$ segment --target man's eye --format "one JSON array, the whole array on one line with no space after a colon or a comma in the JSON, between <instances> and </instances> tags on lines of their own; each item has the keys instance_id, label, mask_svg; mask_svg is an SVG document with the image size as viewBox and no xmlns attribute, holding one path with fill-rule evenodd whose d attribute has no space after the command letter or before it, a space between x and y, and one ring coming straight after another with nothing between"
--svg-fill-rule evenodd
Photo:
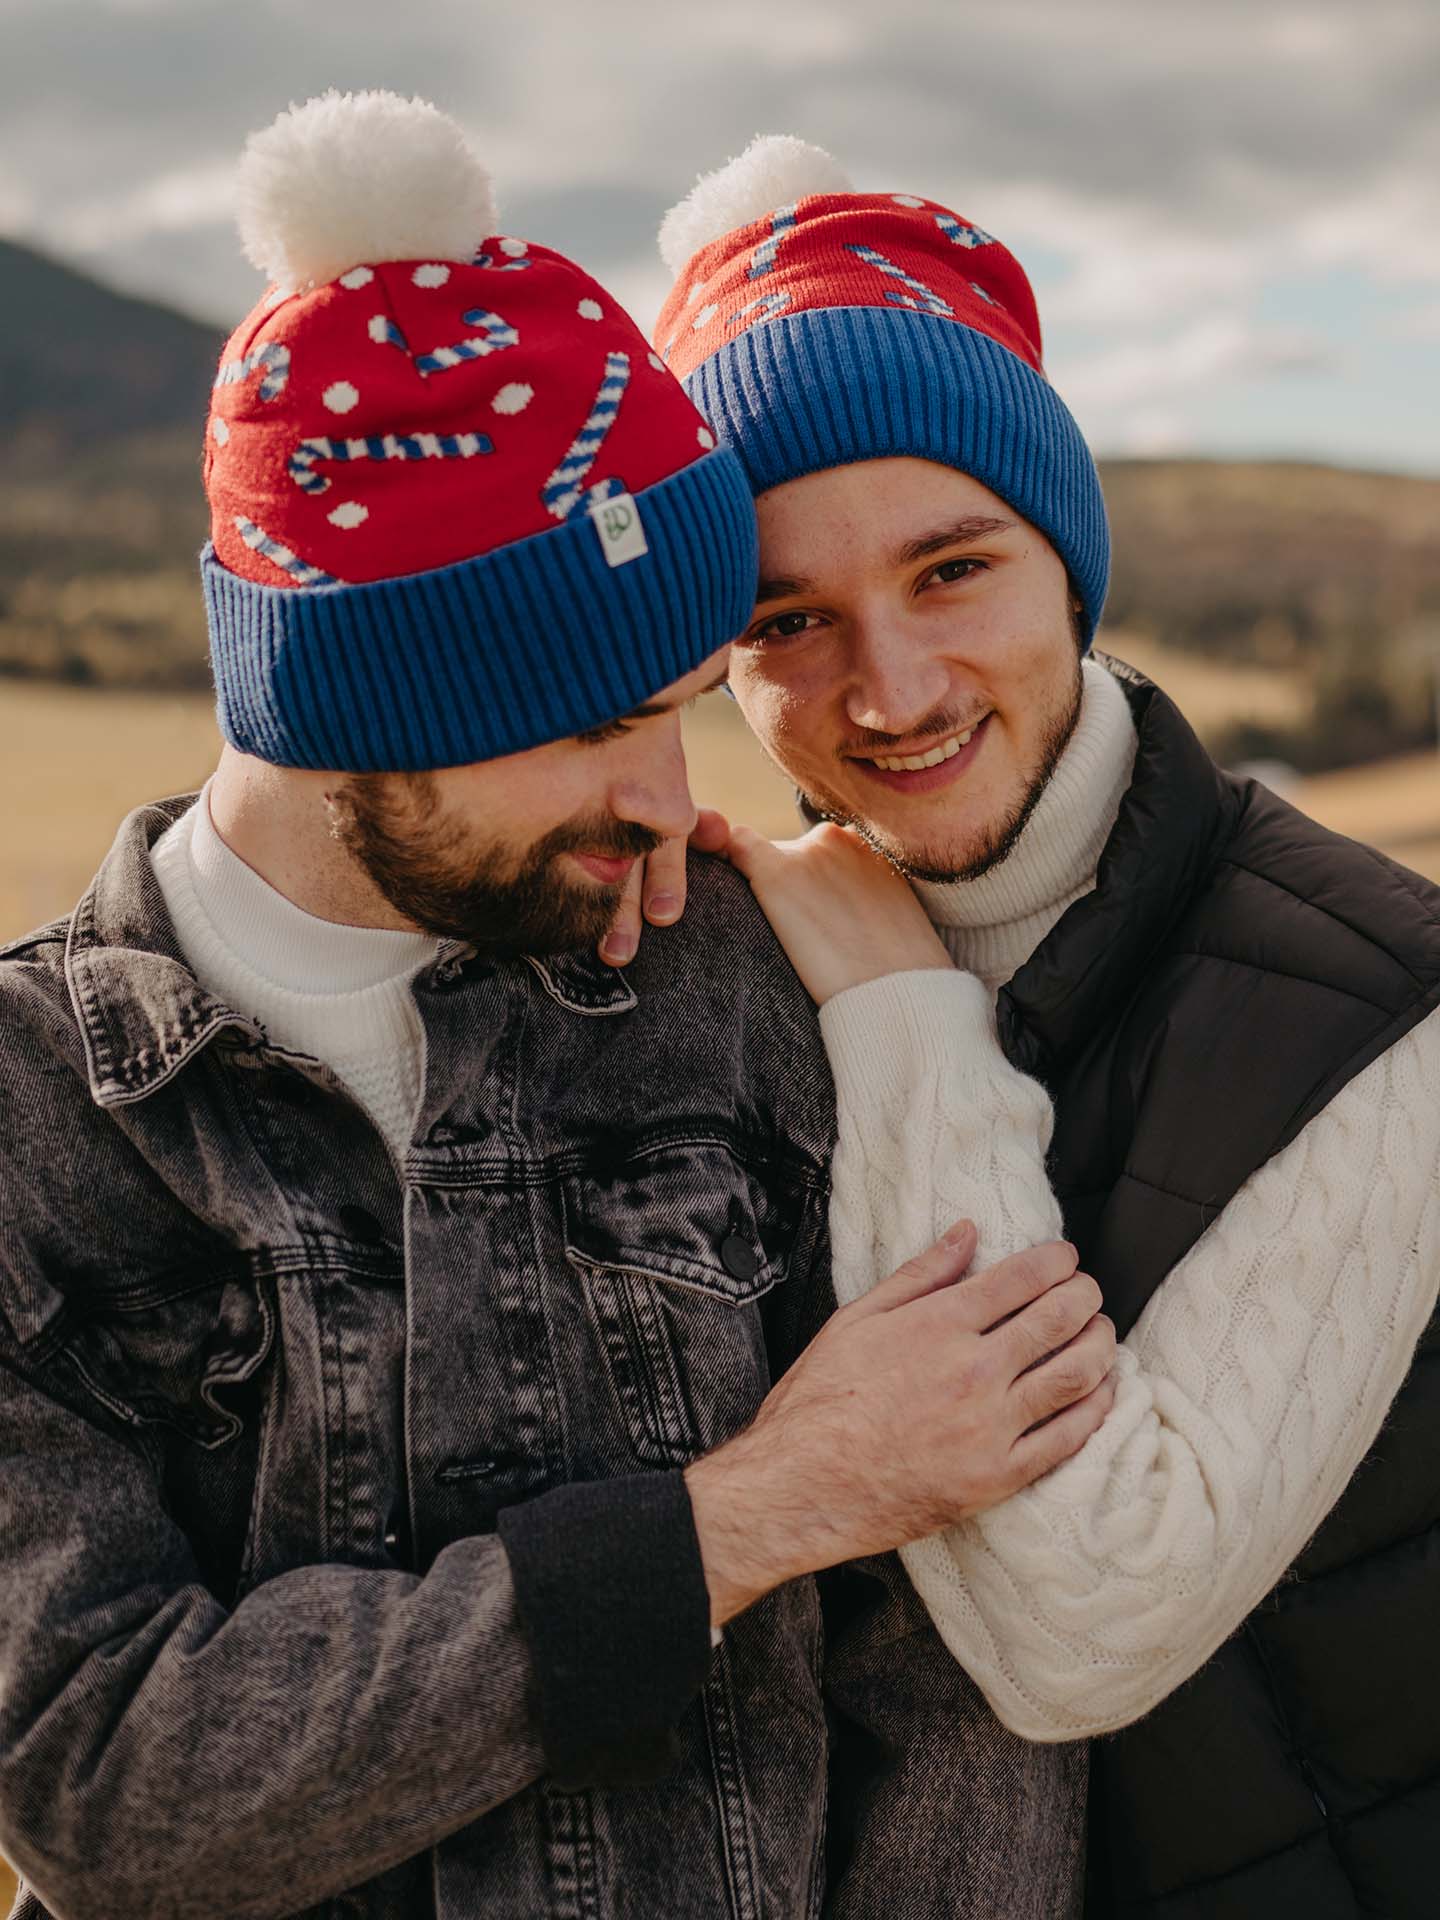
<instances>
[{"instance_id":1,"label":"man's eye","mask_svg":"<svg viewBox=\"0 0 1440 1920\"><path fill-rule=\"evenodd\" d=\"M776 616L762 626L755 629L746 637L751 644L771 644L794 639L812 630L811 622L818 624L816 616L800 611L790 611Z\"/></svg>"},{"instance_id":2,"label":"man's eye","mask_svg":"<svg viewBox=\"0 0 1440 1920\"><path fill-rule=\"evenodd\" d=\"M616 719L575 735L576 741L586 745L601 745L629 732L630 728L624 720Z\"/></svg>"},{"instance_id":3,"label":"man's eye","mask_svg":"<svg viewBox=\"0 0 1440 1920\"><path fill-rule=\"evenodd\" d=\"M973 572L986 570L986 564L978 559L968 558L956 558L940 563L932 572L930 577L945 583L954 583L970 577Z\"/></svg>"}]
</instances>

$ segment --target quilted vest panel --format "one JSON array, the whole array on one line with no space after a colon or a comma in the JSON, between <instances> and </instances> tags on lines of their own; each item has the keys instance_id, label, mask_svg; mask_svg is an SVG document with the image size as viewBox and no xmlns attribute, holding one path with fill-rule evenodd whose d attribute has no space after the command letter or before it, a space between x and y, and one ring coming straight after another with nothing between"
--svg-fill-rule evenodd
<instances>
[{"instance_id":1,"label":"quilted vest panel","mask_svg":"<svg viewBox=\"0 0 1440 1920\"><path fill-rule=\"evenodd\" d=\"M1074 905L999 998L1000 1033L1011 1059L1047 1084L1057 1107L1051 1174L1084 1265L1100 1278L1121 1333L1252 1172L1285 1147L1343 1086L1440 1004L1440 890L1366 848L1325 831L1263 788L1220 773L1165 695L1129 669L1110 662L1131 701L1139 737L1135 776L1100 865L1096 891ZM1092 1748L1092 1863L1087 1915L1207 1920L1433 1915L1440 1820L1440 1333L1432 1328L1378 1445L1284 1582L1198 1674L1145 1720Z\"/></svg>"}]
</instances>

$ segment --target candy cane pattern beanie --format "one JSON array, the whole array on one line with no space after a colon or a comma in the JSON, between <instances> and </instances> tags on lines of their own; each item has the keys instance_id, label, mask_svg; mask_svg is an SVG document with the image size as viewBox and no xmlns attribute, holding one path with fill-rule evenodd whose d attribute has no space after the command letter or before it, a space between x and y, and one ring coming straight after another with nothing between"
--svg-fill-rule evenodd
<instances>
[{"instance_id":1,"label":"candy cane pattern beanie","mask_svg":"<svg viewBox=\"0 0 1440 1920\"><path fill-rule=\"evenodd\" d=\"M490 759L570 735L626 712L696 667L738 632L749 614L757 569L753 508L744 474L618 303L578 267L550 249L499 233L488 180L455 124L431 106L384 93L330 94L287 112L248 144L239 175L241 237L272 285L226 346L215 382L204 464L213 534L201 559L222 734L238 749L277 764L351 771L424 769Z\"/></svg>"},{"instance_id":2,"label":"candy cane pattern beanie","mask_svg":"<svg viewBox=\"0 0 1440 1920\"><path fill-rule=\"evenodd\" d=\"M908 193L856 194L831 156L794 138L759 137L738 160L702 179L661 225L661 253L677 281L657 323L656 344L726 445L739 453L756 494L805 474L852 462L895 456L925 457L973 475L1044 533L1063 559L1082 604L1086 646L1100 619L1108 581L1109 527L1094 462L1075 421L1045 377L1036 304L1023 268L991 234L931 200Z\"/></svg>"}]
</instances>

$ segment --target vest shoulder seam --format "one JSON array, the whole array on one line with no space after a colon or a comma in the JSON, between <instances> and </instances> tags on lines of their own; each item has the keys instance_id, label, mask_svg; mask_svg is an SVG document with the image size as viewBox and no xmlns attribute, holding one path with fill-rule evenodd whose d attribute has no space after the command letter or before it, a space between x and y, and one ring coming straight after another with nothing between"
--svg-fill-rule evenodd
<instances>
[{"instance_id":1,"label":"vest shoulder seam","mask_svg":"<svg viewBox=\"0 0 1440 1920\"><path fill-rule=\"evenodd\" d=\"M1217 867L1227 867L1250 876L1284 894L1300 905L1343 927L1376 951L1384 954L1422 990L1432 984L1414 973L1398 955L1366 929L1353 923L1332 908L1320 906L1273 873L1249 864L1228 850L1217 862ZM1353 843L1372 865L1382 867L1390 878L1403 877L1407 871L1389 860L1376 849L1360 842ZM1433 926L1440 932L1440 913L1407 882L1403 882L1406 891Z\"/></svg>"},{"instance_id":2,"label":"vest shoulder seam","mask_svg":"<svg viewBox=\"0 0 1440 1920\"><path fill-rule=\"evenodd\" d=\"M1172 954L1177 957L1191 957L1244 968L1274 977L1292 980L1327 991L1367 1007L1389 1019L1396 1017L1396 1010L1374 1001L1350 988L1271 964L1248 959L1241 955L1215 951L1197 946L1173 947ZM1397 962L1421 995L1429 990L1426 984Z\"/></svg>"}]
</instances>

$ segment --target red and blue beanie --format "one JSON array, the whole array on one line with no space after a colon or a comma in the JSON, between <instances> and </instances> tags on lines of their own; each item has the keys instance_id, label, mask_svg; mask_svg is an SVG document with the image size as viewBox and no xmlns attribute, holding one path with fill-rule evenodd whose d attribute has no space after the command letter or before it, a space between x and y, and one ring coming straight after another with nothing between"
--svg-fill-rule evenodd
<instances>
[{"instance_id":1,"label":"red and blue beanie","mask_svg":"<svg viewBox=\"0 0 1440 1920\"><path fill-rule=\"evenodd\" d=\"M738 452L756 494L811 472L867 459L912 455L955 467L979 480L1040 530L1063 558L1082 606L1087 647L1100 619L1108 583L1109 539L1105 506L1092 456L1073 417L1045 377L1036 304L1024 271L1007 249L981 228L920 195L855 193L831 156L790 137L758 138L737 161L702 179L661 225L661 252L677 279L655 331L659 351L715 428L721 444Z\"/></svg>"},{"instance_id":2,"label":"red and blue beanie","mask_svg":"<svg viewBox=\"0 0 1440 1920\"><path fill-rule=\"evenodd\" d=\"M215 382L204 462L213 538L201 557L221 731L237 749L279 765L351 771L427 769L491 759L581 732L643 703L733 638L750 614L756 574L754 511L745 475L618 303L577 266L546 248L499 234L488 181L455 124L431 106L384 93L330 94L287 112L248 144L239 175L241 237L273 284L226 346Z\"/></svg>"}]
</instances>

